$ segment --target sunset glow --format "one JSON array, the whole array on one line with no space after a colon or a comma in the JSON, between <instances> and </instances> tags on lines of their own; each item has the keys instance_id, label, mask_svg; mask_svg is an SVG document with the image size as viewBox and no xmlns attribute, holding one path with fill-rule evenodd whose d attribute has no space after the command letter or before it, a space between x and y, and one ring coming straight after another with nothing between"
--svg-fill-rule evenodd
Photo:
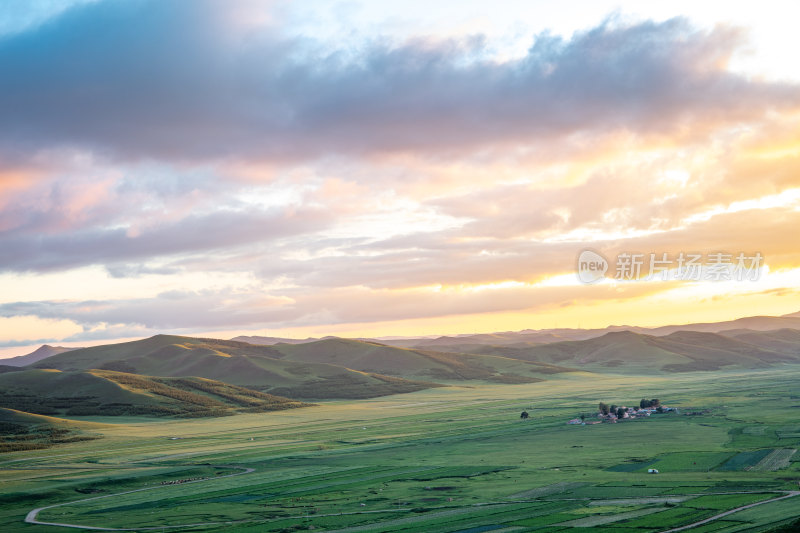
<instances>
[{"instance_id":1,"label":"sunset glow","mask_svg":"<svg viewBox=\"0 0 800 533\"><path fill-rule=\"evenodd\" d=\"M222 337L251 334L291 337L428 335L554 328L596 328L621 324L653 326L800 312L800 65L795 58L800 36L781 2L719 6L699 3L579 2L561 9L539 2L431 2L241 1L64 0L34 5L15 1L0 8L0 357L22 354L43 343L83 346L166 333ZM765 261L757 281L605 281L587 286L576 278L576 257L588 247L611 259L622 253L760 253Z\"/></svg>"}]
</instances>

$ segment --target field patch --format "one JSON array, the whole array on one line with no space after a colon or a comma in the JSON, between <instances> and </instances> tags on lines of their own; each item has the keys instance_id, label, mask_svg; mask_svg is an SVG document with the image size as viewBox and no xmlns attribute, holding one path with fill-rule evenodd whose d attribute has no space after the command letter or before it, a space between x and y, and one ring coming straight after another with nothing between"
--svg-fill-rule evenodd
<instances>
[{"instance_id":1,"label":"field patch","mask_svg":"<svg viewBox=\"0 0 800 533\"><path fill-rule=\"evenodd\" d=\"M775 449L762 459L758 463L746 469L752 471L775 471L789 466L792 458L797 450L795 449L784 448L782 449Z\"/></svg>"},{"instance_id":2,"label":"field patch","mask_svg":"<svg viewBox=\"0 0 800 533\"><path fill-rule=\"evenodd\" d=\"M623 463L607 468L606 471L615 472L645 472L652 467L661 473L670 472L703 472L712 470L719 466L733 455L729 452L680 452L663 455L644 461L632 461Z\"/></svg>"},{"instance_id":3,"label":"field patch","mask_svg":"<svg viewBox=\"0 0 800 533\"><path fill-rule=\"evenodd\" d=\"M654 468L658 470L662 473L673 472L701 472L713 470L730 459L733 454L729 452L682 452L680 453L674 453L661 456L655 461L650 463L649 468Z\"/></svg>"},{"instance_id":4,"label":"field patch","mask_svg":"<svg viewBox=\"0 0 800 533\"><path fill-rule=\"evenodd\" d=\"M770 449L763 449L754 451L742 452L737 454L718 467L717 470L722 471L743 471L757 464L774 450Z\"/></svg>"},{"instance_id":5,"label":"field patch","mask_svg":"<svg viewBox=\"0 0 800 533\"><path fill-rule=\"evenodd\" d=\"M567 496L573 498L583 498L594 501L599 500L607 501L615 499L644 498L658 496L666 489L659 487L633 486L600 485L595 485L591 486L585 486L575 490Z\"/></svg>"},{"instance_id":6,"label":"field patch","mask_svg":"<svg viewBox=\"0 0 800 533\"><path fill-rule=\"evenodd\" d=\"M646 508L625 512L617 512L613 514L601 514L564 522L558 523L557 526L580 528L592 528L594 527L639 517L650 514L656 513L662 510L661 508Z\"/></svg>"},{"instance_id":7,"label":"field patch","mask_svg":"<svg viewBox=\"0 0 800 533\"><path fill-rule=\"evenodd\" d=\"M507 496L507 499L514 500L523 500L539 498L572 490L580 487L586 485L586 483L574 482L560 482L520 492Z\"/></svg>"},{"instance_id":8,"label":"field patch","mask_svg":"<svg viewBox=\"0 0 800 533\"><path fill-rule=\"evenodd\" d=\"M696 510L678 507L668 509L656 508L658 512L633 519L625 524L629 531L632 533L638 529L644 531L656 529L661 530L687 523L694 519L699 519Z\"/></svg>"},{"instance_id":9,"label":"field patch","mask_svg":"<svg viewBox=\"0 0 800 533\"><path fill-rule=\"evenodd\" d=\"M711 495L703 496L693 499L687 503L688 507L704 510L708 509L720 511L737 507L776 497L775 493L757 493L755 494L739 494Z\"/></svg>"},{"instance_id":10,"label":"field patch","mask_svg":"<svg viewBox=\"0 0 800 533\"><path fill-rule=\"evenodd\" d=\"M800 439L800 425L791 425L789 426L782 426L776 430L776 435L778 439Z\"/></svg>"},{"instance_id":11,"label":"field patch","mask_svg":"<svg viewBox=\"0 0 800 533\"><path fill-rule=\"evenodd\" d=\"M606 469L606 471L615 472L633 472L645 469L655 462L656 462L657 458L653 458L648 460L627 462L612 466Z\"/></svg>"},{"instance_id":12,"label":"field patch","mask_svg":"<svg viewBox=\"0 0 800 533\"><path fill-rule=\"evenodd\" d=\"M691 497L688 496L658 496L654 497L630 498L618 499L596 500L589 503L589 506L631 506L655 504L675 504L685 501Z\"/></svg>"}]
</instances>

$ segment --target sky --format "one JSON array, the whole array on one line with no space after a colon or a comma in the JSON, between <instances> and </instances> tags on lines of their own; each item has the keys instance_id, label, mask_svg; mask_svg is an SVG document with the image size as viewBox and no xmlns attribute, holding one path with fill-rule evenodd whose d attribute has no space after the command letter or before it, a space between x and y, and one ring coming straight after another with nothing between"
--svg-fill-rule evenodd
<instances>
[{"instance_id":1,"label":"sky","mask_svg":"<svg viewBox=\"0 0 800 533\"><path fill-rule=\"evenodd\" d=\"M721 11L708 2L395 1L173 0L10 0L0 7L0 357L26 353L43 343L81 347L166 333L227 337L243 334L286 336L407 336L629 324L651 326L800 312L800 64L795 57L800 45L794 2L734 2ZM605 279L587 285L577 276L578 255L588 248L609 262ZM715 254L719 263L749 261L747 275L711 275ZM702 277L688 279L678 267L680 254L700 256ZM641 275L626 276L621 264L636 253L643 262ZM652 253L671 269L663 276L648 276Z\"/></svg>"}]
</instances>

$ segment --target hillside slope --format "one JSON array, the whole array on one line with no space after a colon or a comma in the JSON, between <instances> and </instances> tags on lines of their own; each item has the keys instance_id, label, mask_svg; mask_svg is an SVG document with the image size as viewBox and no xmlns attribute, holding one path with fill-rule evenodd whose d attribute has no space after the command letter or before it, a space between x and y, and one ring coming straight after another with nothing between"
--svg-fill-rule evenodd
<instances>
[{"instance_id":1,"label":"hillside slope","mask_svg":"<svg viewBox=\"0 0 800 533\"><path fill-rule=\"evenodd\" d=\"M212 380L197 378L160 378L103 370L60 372L62 371L30 369L0 376L0 406L38 415L61 416L77 416L98 415L102 416L135 415L192 417L225 415L237 411L257 412L302 407L306 404Z\"/></svg>"},{"instance_id":2,"label":"hillside slope","mask_svg":"<svg viewBox=\"0 0 800 533\"><path fill-rule=\"evenodd\" d=\"M472 352L503 355L508 357L570 366L598 371L610 370L633 373L654 370L672 372L715 370L722 368L761 368L776 364L800 362L800 342L792 333L785 333L778 339L772 334L741 333L739 337L729 336L709 332L681 331L662 336L647 335L628 331L608 333L600 337L579 341L569 341L531 346L473 346L469 348Z\"/></svg>"},{"instance_id":3,"label":"hillside slope","mask_svg":"<svg viewBox=\"0 0 800 533\"><path fill-rule=\"evenodd\" d=\"M768 331L758 331L747 329L738 329L720 332L721 335L735 339L768 350L791 356L800 354L800 329L791 329L785 328L781 329Z\"/></svg>"},{"instance_id":4,"label":"hillside slope","mask_svg":"<svg viewBox=\"0 0 800 533\"><path fill-rule=\"evenodd\" d=\"M268 346L259 346L241 342L162 335L143 340L76 350L51 357L33 366L37 368L48 368L70 371L97 369L156 376L173 377L197 376L293 398L316 399L339 398L363 398L416 391L438 385L431 383L405 380L350 369L332 364L283 360L284 354Z\"/></svg>"},{"instance_id":5,"label":"hillside slope","mask_svg":"<svg viewBox=\"0 0 800 533\"><path fill-rule=\"evenodd\" d=\"M518 360L488 355L455 353L403 348L370 341L336 338L301 344L278 344L271 347L281 353L281 360L310 363L336 364L364 372L373 372L395 376L444 380L482 380L519 383L540 381L543 376L574 370L546 363Z\"/></svg>"},{"instance_id":6,"label":"hillside slope","mask_svg":"<svg viewBox=\"0 0 800 533\"><path fill-rule=\"evenodd\" d=\"M0 453L18 451L26 451L46 448L58 444L64 444L96 439L100 437L97 431L106 425L91 422L67 420L48 416L33 414L13 409L0 407Z\"/></svg>"}]
</instances>

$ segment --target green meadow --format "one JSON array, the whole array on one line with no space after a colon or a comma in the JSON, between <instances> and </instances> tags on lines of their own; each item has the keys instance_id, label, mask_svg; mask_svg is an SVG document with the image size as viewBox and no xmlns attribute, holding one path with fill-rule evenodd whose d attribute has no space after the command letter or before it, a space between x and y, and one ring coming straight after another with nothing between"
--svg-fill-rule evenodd
<instances>
[{"instance_id":1,"label":"green meadow","mask_svg":"<svg viewBox=\"0 0 800 533\"><path fill-rule=\"evenodd\" d=\"M536 383L508 384L476 381L379 398L318 401L312 406L272 412L242 413L216 418L73 417L58 423L80 436L101 438L59 444L45 449L0 454L0 531L69 531L58 526L24 522L35 509L35 521L84 527L149 531L220 531L463 532L583 531L624 532L667 531L758 502L776 500L721 517L689 531L771 531L800 518L800 496L777 499L800 489L800 404L800 367L786 366L775 369L743 372L706 372L636 376L567 372ZM642 398L660 398L663 404L681 410L613 424L566 425L566 421L585 413L590 421L600 402L634 405ZM526 421L519 418L523 409L531 415Z\"/></svg>"}]
</instances>

